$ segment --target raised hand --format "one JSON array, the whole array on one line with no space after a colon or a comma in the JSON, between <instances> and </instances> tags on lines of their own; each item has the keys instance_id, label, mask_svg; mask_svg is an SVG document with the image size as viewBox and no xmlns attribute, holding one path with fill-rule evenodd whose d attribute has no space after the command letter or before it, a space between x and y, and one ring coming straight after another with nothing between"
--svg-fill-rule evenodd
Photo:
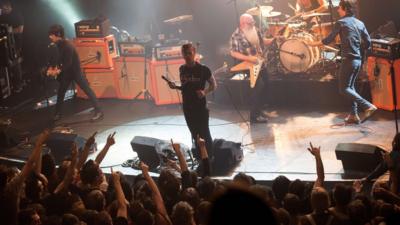
<instances>
[{"instance_id":1,"label":"raised hand","mask_svg":"<svg viewBox=\"0 0 400 225\"><path fill-rule=\"evenodd\" d=\"M111 146L115 144L114 134L115 136L116 132L115 132L114 132L108 136L107 140L106 145Z\"/></svg>"},{"instance_id":2,"label":"raised hand","mask_svg":"<svg viewBox=\"0 0 400 225\"><path fill-rule=\"evenodd\" d=\"M47 140L50 134L50 131L47 129L45 129L39 136L36 143L38 144L36 145L43 145Z\"/></svg>"},{"instance_id":3,"label":"raised hand","mask_svg":"<svg viewBox=\"0 0 400 225\"><path fill-rule=\"evenodd\" d=\"M120 181L120 173L119 172L115 172L113 171L113 167L109 168L111 169L111 173L113 180L114 183Z\"/></svg>"},{"instance_id":4,"label":"raised hand","mask_svg":"<svg viewBox=\"0 0 400 225\"><path fill-rule=\"evenodd\" d=\"M197 135L196 141L199 147L200 148L204 148L206 143L205 144L205 140L200 137L200 135Z\"/></svg>"},{"instance_id":5,"label":"raised hand","mask_svg":"<svg viewBox=\"0 0 400 225\"><path fill-rule=\"evenodd\" d=\"M360 193L362 191L363 185L363 180L355 180L353 183L353 189L354 189L356 193Z\"/></svg>"},{"instance_id":6,"label":"raised hand","mask_svg":"<svg viewBox=\"0 0 400 225\"><path fill-rule=\"evenodd\" d=\"M78 154L78 148L76 144L77 143L73 143L71 149L71 155L72 159L77 158Z\"/></svg>"},{"instance_id":7,"label":"raised hand","mask_svg":"<svg viewBox=\"0 0 400 225\"><path fill-rule=\"evenodd\" d=\"M310 141L310 146L311 147L307 148L310 153L315 156L315 157L320 156L320 148L322 147L318 146L320 147L314 147Z\"/></svg>"},{"instance_id":8,"label":"raised hand","mask_svg":"<svg viewBox=\"0 0 400 225\"><path fill-rule=\"evenodd\" d=\"M142 171L142 173L148 173L149 169L148 164L147 166L144 162L140 162L140 167Z\"/></svg>"},{"instance_id":9,"label":"raised hand","mask_svg":"<svg viewBox=\"0 0 400 225\"><path fill-rule=\"evenodd\" d=\"M95 136L97 135L97 131L93 133L87 140L85 146L88 147L92 146L95 142Z\"/></svg>"},{"instance_id":10,"label":"raised hand","mask_svg":"<svg viewBox=\"0 0 400 225\"><path fill-rule=\"evenodd\" d=\"M171 139L171 144L173 148L174 151L176 151L174 152L178 154L180 151L180 144L179 143L175 143L174 144L173 139Z\"/></svg>"}]
</instances>

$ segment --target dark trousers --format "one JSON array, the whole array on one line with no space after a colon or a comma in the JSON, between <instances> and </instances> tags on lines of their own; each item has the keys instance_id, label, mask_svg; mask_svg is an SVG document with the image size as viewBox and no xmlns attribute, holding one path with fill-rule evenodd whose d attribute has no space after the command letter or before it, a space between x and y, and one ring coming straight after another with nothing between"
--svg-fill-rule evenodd
<instances>
[{"instance_id":1,"label":"dark trousers","mask_svg":"<svg viewBox=\"0 0 400 225\"><path fill-rule=\"evenodd\" d=\"M357 93L355 87L355 83L359 73L361 69L362 63L360 59L344 59L341 64L339 78L339 90L340 94L344 95L350 101L351 109L351 115L358 115L358 105L365 109L372 107L372 104Z\"/></svg>"},{"instance_id":2,"label":"dark trousers","mask_svg":"<svg viewBox=\"0 0 400 225\"><path fill-rule=\"evenodd\" d=\"M261 70L256 82L255 88L251 88L250 99L250 118L254 118L258 116L261 112L263 108L264 102L265 104L267 85L268 87L269 79L268 74L266 69L265 68Z\"/></svg>"},{"instance_id":3,"label":"dark trousers","mask_svg":"<svg viewBox=\"0 0 400 225\"><path fill-rule=\"evenodd\" d=\"M60 114L61 112L64 101L64 99L66 92L73 81L81 88L88 97L96 111L100 111L100 107L99 106L98 101L92 89L91 89L87 80L84 76L80 75L76 75L71 78L73 79L63 79L59 80L60 84L58 90L57 97L56 110L56 114Z\"/></svg>"},{"instance_id":4,"label":"dark trousers","mask_svg":"<svg viewBox=\"0 0 400 225\"><path fill-rule=\"evenodd\" d=\"M210 159L212 156L212 139L209 128L209 111L207 107L185 107L184 105L183 110L184 116L192 137L192 142L194 141L197 151L197 153L199 153L199 149L197 145L197 141L196 140L198 135L203 139L205 140L206 144L207 151Z\"/></svg>"}]
</instances>

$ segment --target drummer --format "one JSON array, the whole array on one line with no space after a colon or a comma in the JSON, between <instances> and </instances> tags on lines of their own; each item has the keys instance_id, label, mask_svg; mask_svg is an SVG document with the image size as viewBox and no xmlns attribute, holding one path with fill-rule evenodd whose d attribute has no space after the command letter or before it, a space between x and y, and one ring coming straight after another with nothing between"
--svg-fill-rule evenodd
<instances>
[{"instance_id":1,"label":"drummer","mask_svg":"<svg viewBox=\"0 0 400 225\"><path fill-rule=\"evenodd\" d=\"M301 13L319 13L327 11L328 7L328 5L325 0L297 0L296 3L296 14Z\"/></svg>"}]
</instances>

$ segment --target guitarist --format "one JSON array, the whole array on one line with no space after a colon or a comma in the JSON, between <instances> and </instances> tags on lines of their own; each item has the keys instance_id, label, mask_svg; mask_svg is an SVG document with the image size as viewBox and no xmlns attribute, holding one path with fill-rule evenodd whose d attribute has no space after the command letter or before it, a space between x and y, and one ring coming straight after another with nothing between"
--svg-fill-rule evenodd
<instances>
[{"instance_id":1,"label":"guitarist","mask_svg":"<svg viewBox=\"0 0 400 225\"><path fill-rule=\"evenodd\" d=\"M260 56L263 52L266 45L270 45L274 39L269 39L263 38L259 30L256 28L254 18L249 14L243 14L240 16L239 27L234 32L231 37L230 44L230 54L238 63L243 62L248 62L256 64L259 63ZM251 90L250 103L250 123L267 123L267 118L262 111L262 107L264 103L265 87L265 83L268 83L268 76L264 67L260 72L255 85Z\"/></svg>"},{"instance_id":2,"label":"guitarist","mask_svg":"<svg viewBox=\"0 0 400 225\"><path fill-rule=\"evenodd\" d=\"M49 38L52 42L51 47L52 56L48 66L47 75L56 77L60 84L58 90L57 96L56 111L55 115L53 119L55 121L61 119L61 110L66 92L71 83L74 82L82 89L89 98L95 110L91 121L95 121L102 118L103 114L99 106L98 101L93 91L90 87L88 82L82 74L79 57L73 45L69 41L65 39L64 28L60 25L52 25L49 29Z\"/></svg>"},{"instance_id":3,"label":"guitarist","mask_svg":"<svg viewBox=\"0 0 400 225\"><path fill-rule=\"evenodd\" d=\"M362 66L362 51L369 48L371 45L370 37L366 28L363 22L354 17L354 5L348 0L341 0L338 8L338 12L341 18L336 22L331 33L326 38L321 41L310 42L309 45L314 46L327 45L333 41L337 35L340 35L341 45L341 53L342 61L340 65L339 76L339 92L351 101L351 113L345 118L344 122L348 124L358 124L370 118L377 109L377 107L372 104L357 93L355 87L355 83ZM364 110L364 115L361 121L358 112L358 108L360 105Z\"/></svg>"}]
</instances>

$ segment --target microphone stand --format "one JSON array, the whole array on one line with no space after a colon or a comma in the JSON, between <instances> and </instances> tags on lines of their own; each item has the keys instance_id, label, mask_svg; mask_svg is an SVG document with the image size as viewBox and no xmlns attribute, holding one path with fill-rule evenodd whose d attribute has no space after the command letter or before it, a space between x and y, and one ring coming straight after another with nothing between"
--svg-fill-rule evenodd
<instances>
[{"instance_id":1,"label":"microphone stand","mask_svg":"<svg viewBox=\"0 0 400 225\"><path fill-rule=\"evenodd\" d=\"M330 17L332 28L334 25L333 10L333 5L332 0L328 0L329 5Z\"/></svg>"}]
</instances>

